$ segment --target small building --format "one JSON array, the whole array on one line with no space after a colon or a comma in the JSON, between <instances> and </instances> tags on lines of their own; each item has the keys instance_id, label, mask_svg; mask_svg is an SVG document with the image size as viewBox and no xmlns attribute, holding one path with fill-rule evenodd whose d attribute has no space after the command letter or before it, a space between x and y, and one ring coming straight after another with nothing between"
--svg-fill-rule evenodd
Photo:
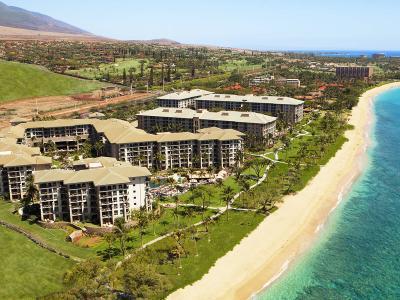
<instances>
[{"instance_id":1,"label":"small building","mask_svg":"<svg viewBox=\"0 0 400 300\"><path fill-rule=\"evenodd\" d=\"M288 86L294 88L299 88L301 85L301 83L299 79L290 79L280 78L282 79L278 79L275 81L277 85L284 86Z\"/></svg>"}]
</instances>

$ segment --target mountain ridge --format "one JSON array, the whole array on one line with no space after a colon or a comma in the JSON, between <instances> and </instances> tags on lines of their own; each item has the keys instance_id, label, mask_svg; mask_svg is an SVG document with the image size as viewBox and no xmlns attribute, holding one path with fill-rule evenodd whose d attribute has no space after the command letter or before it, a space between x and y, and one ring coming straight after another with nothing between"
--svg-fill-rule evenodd
<instances>
[{"instance_id":1,"label":"mountain ridge","mask_svg":"<svg viewBox=\"0 0 400 300\"><path fill-rule=\"evenodd\" d=\"M25 9L13 6L9 6L6 4L0 1L0 26L32 30L50 32L62 33L67 34L89 35L93 35L88 32L77 27L43 14L37 12L33 12Z\"/></svg>"}]
</instances>

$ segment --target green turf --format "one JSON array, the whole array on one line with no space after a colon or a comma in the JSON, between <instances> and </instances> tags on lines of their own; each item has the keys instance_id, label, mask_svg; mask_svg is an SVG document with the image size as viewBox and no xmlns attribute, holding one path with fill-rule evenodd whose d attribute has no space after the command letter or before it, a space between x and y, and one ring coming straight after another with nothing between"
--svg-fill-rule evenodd
<instances>
[{"instance_id":1,"label":"green turf","mask_svg":"<svg viewBox=\"0 0 400 300\"><path fill-rule=\"evenodd\" d=\"M218 68L225 71L230 72L236 69L240 70L241 71L247 71L255 69L259 69L263 66L260 64L253 64L255 65L248 63L245 59L239 60L241 59L236 59L232 60L228 60Z\"/></svg>"},{"instance_id":2,"label":"green turf","mask_svg":"<svg viewBox=\"0 0 400 300\"><path fill-rule=\"evenodd\" d=\"M119 58L115 63L107 64L102 64L97 68L84 68L77 70L71 70L67 71L68 74L75 75L86 78L91 79L102 79L104 75L108 73L112 76L122 76L124 68L128 77L129 69L134 68L136 74L140 74L140 65L141 67L140 59L130 59L124 60ZM147 72L148 60L144 59L145 62L144 67L144 71Z\"/></svg>"},{"instance_id":3,"label":"green turf","mask_svg":"<svg viewBox=\"0 0 400 300\"><path fill-rule=\"evenodd\" d=\"M72 262L64 258L39 247L25 237L17 233L0 226L0 254L1 260L0 283L0 299L33 299L54 292L63 289L62 280L64 272L72 266Z\"/></svg>"},{"instance_id":4,"label":"green turf","mask_svg":"<svg viewBox=\"0 0 400 300\"><path fill-rule=\"evenodd\" d=\"M66 95L81 93L92 91L100 88L102 84L98 82L82 80L58 74L53 73L43 68L37 66L12 62L2 61L0 59L0 103L10 101L35 97Z\"/></svg>"},{"instance_id":5,"label":"green turf","mask_svg":"<svg viewBox=\"0 0 400 300\"><path fill-rule=\"evenodd\" d=\"M22 221L19 215L12 213L13 209L13 204L7 201L0 200L0 219L12 224L16 225L37 237L52 247L66 254L79 258L86 259L91 257L100 256L107 258L105 251L108 247L107 243L102 240L89 247L76 245L65 240L69 232L63 229L46 229L36 224L32 224L28 221ZM216 212L209 210L203 214L198 211L189 216L186 208L180 207L178 213L179 217L176 218L173 213L173 209L166 209L160 218L154 222L154 227L152 223L146 228L142 243L146 243L169 232L201 221L203 217L207 217ZM137 249L141 245L139 229L135 228L129 234L129 239L127 243L128 250ZM116 240L113 248L119 248L119 244Z\"/></svg>"},{"instance_id":6,"label":"green turf","mask_svg":"<svg viewBox=\"0 0 400 300\"><path fill-rule=\"evenodd\" d=\"M67 232L61 229L46 229L36 224L32 224L28 221L22 221L20 216L12 213L13 209L13 204L4 200L0 200L0 219L12 224L16 225L32 234L41 239L49 245L69 255L81 258L87 258L96 255L97 250L101 250L106 247L103 244L95 247L89 248L85 248L79 247L71 243L66 241Z\"/></svg>"},{"instance_id":7,"label":"green turf","mask_svg":"<svg viewBox=\"0 0 400 300\"><path fill-rule=\"evenodd\" d=\"M173 282L173 290L179 289L200 279L214 265L218 258L222 257L258 226L259 223L264 219L264 215L251 212L240 212L230 211L228 220L226 214L222 215L215 223L210 226L210 230L208 234L204 231L204 228L199 228L197 247L198 251L198 257L193 248L190 255L182 257L182 269L179 270L180 274L179 276L177 265L165 264L159 265L160 271L165 274ZM162 244L168 243L168 239L157 244L151 247L156 250L166 246ZM194 242L188 242L193 244Z\"/></svg>"}]
</instances>

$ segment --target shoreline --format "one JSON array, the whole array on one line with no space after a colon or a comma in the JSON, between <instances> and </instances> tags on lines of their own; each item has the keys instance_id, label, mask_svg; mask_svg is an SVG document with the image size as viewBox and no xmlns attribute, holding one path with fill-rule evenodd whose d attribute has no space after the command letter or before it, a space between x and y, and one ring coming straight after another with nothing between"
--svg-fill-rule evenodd
<instances>
[{"instance_id":1,"label":"shoreline","mask_svg":"<svg viewBox=\"0 0 400 300\"><path fill-rule=\"evenodd\" d=\"M373 105L376 96L390 89L400 87L400 82L393 82L367 91L360 98L357 106L353 108L349 122L355 128L346 132L347 141L341 148L309 183L303 190L294 195L285 196L283 203L278 210L264 220L260 225L229 252L218 260L212 268L201 279L190 285L180 289L169 295L167 299L248 299L273 283L290 268L294 261L303 255L312 245L330 215L340 203L362 173L367 161L367 151L370 144L370 131L374 122Z\"/></svg>"}]
</instances>

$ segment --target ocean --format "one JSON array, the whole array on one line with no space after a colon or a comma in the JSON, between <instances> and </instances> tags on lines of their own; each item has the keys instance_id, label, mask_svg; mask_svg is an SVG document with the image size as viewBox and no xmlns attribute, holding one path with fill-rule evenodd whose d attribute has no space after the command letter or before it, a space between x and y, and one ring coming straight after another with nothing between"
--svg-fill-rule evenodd
<instances>
[{"instance_id":1,"label":"ocean","mask_svg":"<svg viewBox=\"0 0 400 300\"><path fill-rule=\"evenodd\" d=\"M368 151L368 163L363 173L355 183L336 210L332 213L312 248L295 262L282 276L265 290L253 298L257 300L305 299L400 299L400 154L400 89L393 89L379 95L374 105L375 121L371 134L372 144Z\"/></svg>"},{"instance_id":2,"label":"ocean","mask_svg":"<svg viewBox=\"0 0 400 300\"><path fill-rule=\"evenodd\" d=\"M375 54L380 53L385 54L386 57L396 57L396 58L400 57L400 51L394 51L366 50L308 50L295 50L291 51L284 51L287 52L298 53L314 55L316 56L335 57L354 58L362 56L366 56L370 58L371 58L373 54Z\"/></svg>"}]
</instances>

